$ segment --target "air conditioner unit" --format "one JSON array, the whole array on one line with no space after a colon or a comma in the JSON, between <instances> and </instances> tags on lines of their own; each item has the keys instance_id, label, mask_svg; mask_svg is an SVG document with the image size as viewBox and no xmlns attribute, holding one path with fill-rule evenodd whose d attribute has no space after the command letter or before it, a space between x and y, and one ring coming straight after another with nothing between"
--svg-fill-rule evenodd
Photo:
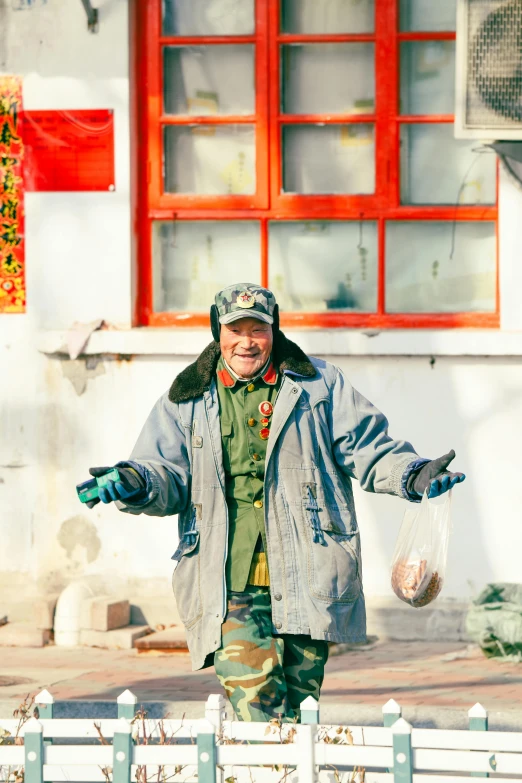
<instances>
[{"instance_id":1,"label":"air conditioner unit","mask_svg":"<svg viewBox=\"0 0 522 783\"><path fill-rule=\"evenodd\" d=\"M456 87L455 134L456 138L475 138L491 140L522 140L522 0L457 0Z\"/></svg>"}]
</instances>

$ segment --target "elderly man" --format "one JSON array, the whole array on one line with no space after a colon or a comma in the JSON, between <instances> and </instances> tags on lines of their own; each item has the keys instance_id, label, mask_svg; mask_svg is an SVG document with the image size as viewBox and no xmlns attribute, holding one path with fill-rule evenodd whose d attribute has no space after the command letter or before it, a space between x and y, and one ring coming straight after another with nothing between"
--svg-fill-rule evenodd
<instances>
[{"instance_id":1,"label":"elderly man","mask_svg":"<svg viewBox=\"0 0 522 783\"><path fill-rule=\"evenodd\" d=\"M278 307L271 292L257 285L241 283L219 292L211 309L212 342L192 365L180 373L151 411L129 461L118 463L121 480L99 490L102 502L116 501L122 512L160 516L179 514L179 546L174 556L173 588L195 670L212 664L240 720L299 720L299 706L307 695L319 696L330 642L364 641L366 632L359 535L350 481L356 477L365 491L393 494L417 502L426 490L431 498L448 490L465 475L446 471L454 452L432 461L419 458L410 443L389 437L386 418L350 384L338 368L320 359L309 358L279 330ZM91 476L105 475L111 468L91 468Z\"/></svg>"}]
</instances>

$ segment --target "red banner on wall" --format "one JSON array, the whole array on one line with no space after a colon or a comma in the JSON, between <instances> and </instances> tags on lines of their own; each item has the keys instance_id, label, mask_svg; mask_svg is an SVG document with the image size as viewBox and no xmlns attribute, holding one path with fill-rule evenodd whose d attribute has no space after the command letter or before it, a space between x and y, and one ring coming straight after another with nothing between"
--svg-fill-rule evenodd
<instances>
[{"instance_id":1,"label":"red banner on wall","mask_svg":"<svg viewBox=\"0 0 522 783\"><path fill-rule=\"evenodd\" d=\"M111 110L73 110L67 111L24 111L23 131L24 151L24 179L26 191L103 191L114 190L114 131L113 114Z\"/></svg>"},{"instance_id":2,"label":"red banner on wall","mask_svg":"<svg viewBox=\"0 0 522 783\"><path fill-rule=\"evenodd\" d=\"M22 82L17 76L0 76L0 313L25 313L25 264L24 241L24 214L22 168L23 148L21 136Z\"/></svg>"}]
</instances>

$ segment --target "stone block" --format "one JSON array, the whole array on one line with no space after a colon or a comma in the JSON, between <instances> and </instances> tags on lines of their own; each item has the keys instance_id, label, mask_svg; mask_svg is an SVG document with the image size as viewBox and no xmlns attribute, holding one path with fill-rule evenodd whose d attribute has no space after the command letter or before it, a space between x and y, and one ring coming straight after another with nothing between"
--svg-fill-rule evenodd
<instances>
[{"instance_id":1,"label":"stone block","mask_svg":"<svg viewBox=\"0 0 522 783\"><path fill-rule=\"evenodd\" d=\"M54 615L59 594L53 594L41 599L36 599L32 607L32 621L37 628L47 630L52 630L54 625Z\"/></svg>"},{"instance_id":2,"label":"stone block","mask_svg":"<svg viewBox=\"0 0 522 783\"><path fill-rule=\"evenodd\" d=\"M0 627L0 646L25 647L42 647L48 643L50 639L50 631L47 629L39 629L30 623L8 623Z\"/></svg>"},{"instance_id":3,"label":"stone block","mask_svg":"<svg viewBox=\"0 0 522 783\"><path fill-rule=\"evenodd\" d=\"M187 651L186 633L183 626L176 626L150 634L145 637L138 640L135 645L139 653L152 650L161 651Z\"/></svg>"},{"instance_id":4,"label":"stone block","mask_svg":"<svg viewBox=\"0 0 522 783\"><path fill-rule=\"evenodd\" d=\"M152 597L135 597L129 594L129 598L131 605L131 624L147 624L152 628L156 629L159 624L169 628L173 625L182 625L172 593L166 597L160 595Z\"/></svg>"},{"instance_id":5,"label":"stone block","mask_svg":"<svg viewBox=\"0 0 522 783\"><path fill-rule=\"evenodd\" d=\"M128 626L124 628L120 628L108 631L101 631L89 629L83 629L80 633L80 644L83 646L104 648L107 649L132 649L135 645L136 640L151 632L149 626Z\"/></svg>"},{"instance_id":6,"label":"stone block","mask_svg":"<svg viewBox=\"0 0 522 783\"><path fill-rule=\"evenodd\" d=\"M105 596L98 596L83 602L82 606L81 621L82 629L104 632L110 631L128 626L130 622L130 604L128 600L120 600Z\"/></svg>"}]
</instances>

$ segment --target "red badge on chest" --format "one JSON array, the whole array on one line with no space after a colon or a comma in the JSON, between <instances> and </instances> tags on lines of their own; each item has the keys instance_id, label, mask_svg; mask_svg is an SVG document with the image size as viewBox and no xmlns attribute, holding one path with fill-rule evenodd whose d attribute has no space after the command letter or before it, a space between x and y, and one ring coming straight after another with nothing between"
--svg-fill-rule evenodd
<instances>
[{"instance_id":1,"label":"red badge on chest","mask_svg":"<svg viewBox=\"0 0 522 783\"><path fill-rule=\"evenodd\" d=\"M273 411L273 405L268 401L264 401L259 404L259 410L262 415L262 416L267 417L271 416Z\"/></svg>"}]
</instances>

